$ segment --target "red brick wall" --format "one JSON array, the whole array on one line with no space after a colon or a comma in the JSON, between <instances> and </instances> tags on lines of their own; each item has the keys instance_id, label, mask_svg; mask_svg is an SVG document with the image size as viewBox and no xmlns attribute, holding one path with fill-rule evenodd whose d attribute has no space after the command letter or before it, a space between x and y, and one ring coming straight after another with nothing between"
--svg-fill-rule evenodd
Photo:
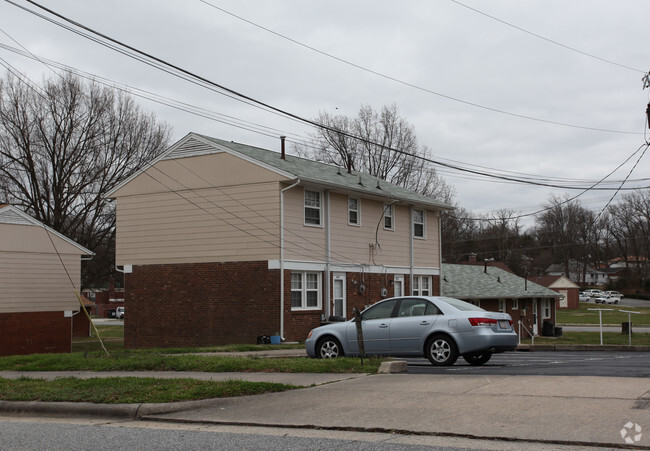
<instances>
[{"instance_id":1,"label":"red brick wall","mask_svg":"<svg viewBox=\"0 0 650 451\"><path fill-rule=\"evenodd\" d=\"M232 343L255 343L258 335L272 335L279 332L279 270L268 270L267 261L257 262L214 263L135 266L132 274L125 274L125 307L128 312L125 321L125 333L124 344L126 348L192 346L205 346ZM293 340L293 336L289 334L287 338Z\"/></svg>"},{"instance_id":2,"label":"red brick wall","mask_svg":"<svg viewBox=\"0 0 650 451\"><path fill-rule=\"evenodd\" d=\"M90 334L90 323L87 316L83 311L80 311L72 317L72 337L88 337ZM92 307L88 307L87 309L92 309Z\"/></svg>"},{"instance_id":3,"label":"red brick wall","mask_svg":"<svg viewBox=\"0 0 650 451\"><path fill-rule=\"evenodd\" d=\"M243 262L134 266L133 273L125 275L125 306L129 310L125 322L125 336L124 343L126 348L201 346L236 343L255 343L259 335L275 335L280 332L279 291L279 270L269 270L267 261L255 262ZM387 288L389 297L393 295L392 275L348 273L346 277L347 288L347 317L351 318L353 307L363 308L382 299L381 288ZM284 303L284 336L287 341L304 341L311 329L319 326L325 309L313 310L291 310L291 271L286 269L284 281L285 298ZM433 276L433 293L439 293L439 277ZM409 292L409 277L404 276L405 293ZM325 282L323 278L321 295L325 306ZM360 283L366 287L362 295L358 289Z\"/></svg>"},{"instance_id":4,"label":"red brick wall","mask_svg":"<svg viewBox=\"0 0 650 451\"><path fill-rule=\"evenodd\" d=\"M64 312L55 312L6 313L0 314L0 355L24 355L38 353L71 353L71 318L64 318Z\"/></svg>"}]
</instances>

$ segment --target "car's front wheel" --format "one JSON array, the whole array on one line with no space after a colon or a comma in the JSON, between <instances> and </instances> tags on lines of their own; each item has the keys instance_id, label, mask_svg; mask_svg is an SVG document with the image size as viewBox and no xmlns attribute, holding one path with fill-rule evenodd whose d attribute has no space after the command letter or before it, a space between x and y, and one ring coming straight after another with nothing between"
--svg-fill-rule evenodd
<instances>
[{"instance_id":1,"label":"car's front wheel","mask_svg":"<svg viewBox=\"0 0 650 451\"><path fill-rule=\"evenodd\" d=\"M466 354L463 355L464 360L471 365L477 366L482 365L486 363L491 359L492 353L488 351L484 351L482 352L478 352Z\"/></svg>"},{"instance_id":2,"label":"car's front wheel","mask_svg":"<svg viewBox=\"0 0 650 451\"><path fill-rule=\"evenodd\" d=\"M318 358L333 358L342 357L344 354L340 342L336 338L330 337L325 337L318 342L316 348L316 354Z\"/></svg>"},{"instance_id":3,"label":"car's front wheel","mask_svg":"<svg viewBox=\"0 0 650 451\"><path fill-rule=\"evenodd\" d=\"M426 356L433 366L450 366L454 364L458 357L458 352L456 344L450 337L443 335L436 335L429 339L426 345Z\"/></svg>"}]
</instances>

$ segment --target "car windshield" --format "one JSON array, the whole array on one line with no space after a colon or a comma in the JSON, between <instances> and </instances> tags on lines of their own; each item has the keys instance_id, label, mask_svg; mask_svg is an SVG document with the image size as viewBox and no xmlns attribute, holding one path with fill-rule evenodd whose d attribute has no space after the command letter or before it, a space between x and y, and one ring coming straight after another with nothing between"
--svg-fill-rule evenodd
<instances>
[{"instance_id":1,"label":"car windshield","mask_svg":"<svg viewBox=\"0 0 650 451\"><path fill-rule=\"evenodd\" d=\"M473 304L453 298L441 298L441 300L461 311L483 311L485 310Z\"/></svg>"}]
</instances>

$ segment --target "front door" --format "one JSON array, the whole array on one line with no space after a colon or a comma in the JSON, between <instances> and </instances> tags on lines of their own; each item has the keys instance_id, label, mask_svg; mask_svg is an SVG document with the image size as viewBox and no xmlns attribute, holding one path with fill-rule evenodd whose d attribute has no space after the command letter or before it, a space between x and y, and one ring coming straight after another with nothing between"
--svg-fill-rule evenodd
<instances>
[{"instance_id":1,"label":"front door","mask_svg":"<svg viewBox=\"0 0 650 451\"><path fill-rule=\"evenodd\" d=\"M538 304L537 299L533 299L532 301L532 305L533 325L533 335L538 335Z\"/></svg>"},{"instance_id":2,"label":"front door","mask_svg":"<svg viewBox=\"0 0 650 451\"><path fill-rule=\"evenodd\" d=\"M347 317L346 304L345 273L340 274L338 273L333 275L333 300L332 311L334 316Z\"/></svg>"},{"instance_id":3,"label":"front door","mask_svg":"<svg viewBox=\"0 0 650 451\"><path fill-rule=\"evenodd\" d=\"M401 275L399 276L395 276L394 279L394 295L395 297L399 297L404 296L404 277L405 276Z\"/></svg>"}]
</instances>

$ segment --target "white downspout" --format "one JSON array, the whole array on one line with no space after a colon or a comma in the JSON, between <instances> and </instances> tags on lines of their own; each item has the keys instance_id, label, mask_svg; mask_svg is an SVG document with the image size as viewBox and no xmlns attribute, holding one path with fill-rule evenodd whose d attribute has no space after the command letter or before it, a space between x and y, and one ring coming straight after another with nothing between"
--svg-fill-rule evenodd
<instances>
[{"instance_id":1,"label":"white downspout","mask_svg":"<svg viewBox=\"0 0 650 451\"><path fill-rule=\"evenodd\" d=\"M414 230L413 213L413 205L409 209L410 214L409 223L410 230L409 234L410 240L410 272L409 276L410 278L409 282L410 288L410 295L413 295L413 279L414 273L413 275L414 269L414 233L413 228Z\"/></svg>"},{"instance_id":2,"label":"white downspout","mask_svg":"<svg viewBox=\"0 0 650 451\"><path fill-rule=\"evenodd\" d=\"M285 216L284 211L284 193L300 184L300 179L297 179L295 183L281 190L280 221L280 304L280 336L282 341L284 341L284 300L285 296L284 289L284 259L285 237L285 225L284 220Z\"/></svg>"},{"instance_id":3,"label":"white downspout","mask_svg":"<svg viewBox=\"0 0 650 451\"><path fill-rule=\"evenodd\" d=\"M438 235L439 257L439 288L440 286L439 295L443 297L443 289L442 258L442 235L441 231L442 225L442 218L441 213L439 210L437 215L438 219Z\"/></svg>"},{"instance_id":4,"label":"white downspout","mask_svg":"<svg viewBox=\"0 0 650 451\"><path fill-rule=\"evenodd\" d=\"M326 235L326 268L325 275L326 279L325 288L326 293L325 294L327 301L326 300L325 316L326 320L331 314L331 306L330 302L331 298L331 231L330 224L331 226L330 207L330 191L326 189L326 228L327 226Z\"/></svg>"}]
</instances>

